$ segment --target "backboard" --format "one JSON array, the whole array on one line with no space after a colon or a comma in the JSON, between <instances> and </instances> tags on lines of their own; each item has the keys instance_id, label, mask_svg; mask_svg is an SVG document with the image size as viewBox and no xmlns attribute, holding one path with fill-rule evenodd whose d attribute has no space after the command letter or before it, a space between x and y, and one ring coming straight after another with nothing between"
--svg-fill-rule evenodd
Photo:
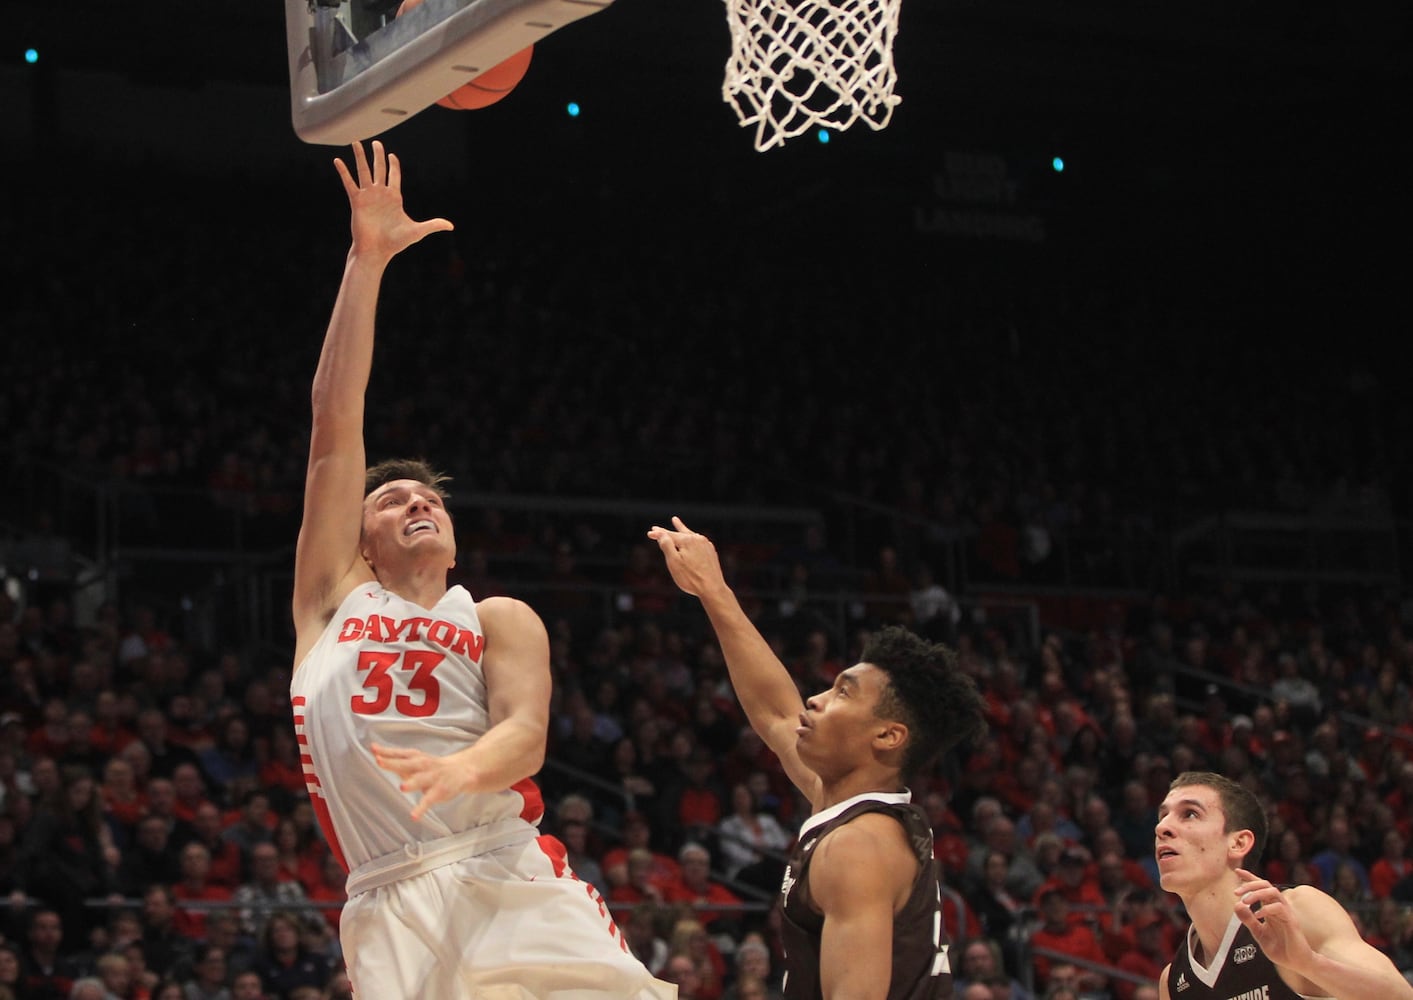
<instances>
[{"instance_id":1,"label":"backboard","mask_svg":"<svg viewBox=\"0 0 1413 1000\"><path fill-rule=\"evenodd\" d=\"M306 142L341 145L375 136L427 107L486 70L565 25L608 7L614 0L427 0L401 17L394 17L396 0L285 0L292 116L295 133Z\"/></svg>"}]
</instances>

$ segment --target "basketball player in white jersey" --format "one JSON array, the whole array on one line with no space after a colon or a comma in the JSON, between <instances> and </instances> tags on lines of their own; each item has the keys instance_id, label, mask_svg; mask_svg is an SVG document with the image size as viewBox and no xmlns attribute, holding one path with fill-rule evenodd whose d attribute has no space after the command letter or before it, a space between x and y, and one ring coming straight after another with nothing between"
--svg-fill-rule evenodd
<instances>
[{"instance_id":1,"label":"basketball player in white jersey","mask_svg":"<svg viewBox=\"0 0 1413 1000\"><path fill-rule=\"evenodd\" d=\"M1268 822L1261 801L1243 785L1211 772L1186 772L1175 778L1160 808L1154 839L1161 887L1180 896L1192 923L1172 962L1161 973L1158 986L1160 1000L1312 1000L1317 997L1338 1000L1413 1000L1413 988L1388 957L1365 941L1345 909L1327 893L1308 885L1280 888L1246 868L1263 854Z\"/></svg>"},{"instance_id":2,"label":"basketball player in white jersey","mask_svg":"<svg viewBox=\"0 0 1413 1000\"><path fill-rule=\"evenodd\" d=\"M942 923L940 877L926 816L903 783L945 751L983 728L982 699L951 651L897 628L879 630L865 645L860 662L839 673L830 690L802 699L793 679L740 606L724 577L712 542L673 517L673 529L654 526L648 536L658 542L676 585L700 599L723 650L733 688L752 726L811 804L812 814L802 826L783 881L781 907L786 974L782 989L786 1000L951 1000L952 978Z\"/></svg>"},{"instance_id":3,"label":"basketball player in white jersey","mask_svg":"<svg viewBox=\"0 0 1413 1000\"><path fill-rule=\"evenodd\" d=\"M415 223L403 212L399 163L374 141L371 162L359 143L352 149L356 175L335 161L352 209L352 244L312 387L313 418L302 527L296 552L293 609L298 648L291 690L307 785L327 838L349 873L340 940L357 995L372 1000L673 997L674 988L657 982L631 954L593 887L576 880L557 841L537 834L543 803L531 780L544 758L550 688L547 634L538 616L522 602L500 597L475 602L463 588L446 586L456 547L438 476L419 461L390 462L365 471L363 402L372 367L377 296L385 268L395 255L429 234L453 228L444 218Z\"/></svg>"}]
</instances>

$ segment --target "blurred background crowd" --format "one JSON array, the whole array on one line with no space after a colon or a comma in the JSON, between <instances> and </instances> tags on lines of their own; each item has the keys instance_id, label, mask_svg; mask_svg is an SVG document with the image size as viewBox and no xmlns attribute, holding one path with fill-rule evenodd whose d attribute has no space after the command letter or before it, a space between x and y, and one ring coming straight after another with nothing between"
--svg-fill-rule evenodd
<instances>
[{"instance_id":1,"label":"blurred background crowd","mask_svg":"<svg viewBox=\"0 0 1413 1000\"><path fill-rule=\"evenodd\" d=\"M1013 285L979 270L938 280L925 297L887 295L888 260L861 276L881 286L864 308L799 272L789 308L743 272L721 296L702 297L694 281L587 262L572 281L539 285L532 244L473 259L451 240L397 265L389 281L370 407L370 455L424 453L450 471L461 558L454 577L476 593L525 596L551 628L555 693L544 827L565 841L576 871L604 891L638 955L694 998L770 995L781 973L773 896L802 808L777 765L744 723L702 614L677 594L642 531L676 511L716 538L736 590L807 694L827 686L873 627L896 621L953 644L988 699L991 731L919 782L945 868L959 997L1143 996L1184 926L1151 865L1153 810L1176 773L1215 768L1258 789L1274 823L1265 872L1332 892L1403 969L1413 968L1413 732L1408 601L1398 573L1405 411L1380 395L1371 370L1331 376L1285 355L1213 365L1211 316L1147 297L1152 287ZM338 232L244 231L176 177L167 184L172 212L205 212L221 240L137 247L93 263L81 248L138 232L79 199L36 258L12 253L6 268L32 277L13 290L1 401L9 467L0 605L0 889L7 893L0 987L19 998L60 997L96 976L104 997L242 997L345 997L336 934L342 883L306 801L288 707L288 576L307 430L304 394L340 254ZM78 353L45 330L81 321L115 323ZM225 275L268 289L312 269L314 290L233 297Z\"/></svg>"}]
</instances>

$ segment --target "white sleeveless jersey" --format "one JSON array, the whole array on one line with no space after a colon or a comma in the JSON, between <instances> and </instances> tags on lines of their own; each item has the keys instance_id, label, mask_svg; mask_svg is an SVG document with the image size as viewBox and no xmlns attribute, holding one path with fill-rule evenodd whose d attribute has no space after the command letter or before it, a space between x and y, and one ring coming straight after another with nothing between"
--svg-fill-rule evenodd
<instances>
[{"instance_id":1,"label":"white sleeveless jersey","mask_svg":"<svg viewBox=\"0 0 1413 1000\"><path fill-rule=\"evenodd\" d=\"M370 745L414 748L441 757L473 744L490 726L482 667L485 641L474 601L462 586L453 587L429 610L389 592L374 579L350 592L291 680L291 698L307 789L325 836L346 870L482 825L516 817L537 825L544 810L540 793L528 778L501 792L460 795L430 808L420 822L410 817L418 795L400 791L398 775L377 766Z\"/></svg>"}]
</instances>

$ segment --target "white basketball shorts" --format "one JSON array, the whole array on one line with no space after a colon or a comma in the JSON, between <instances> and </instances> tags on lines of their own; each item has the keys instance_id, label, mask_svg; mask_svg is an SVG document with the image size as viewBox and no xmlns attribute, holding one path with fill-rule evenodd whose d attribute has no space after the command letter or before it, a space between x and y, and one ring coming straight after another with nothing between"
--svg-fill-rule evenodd
<instances>
[{"instance_id":1,"label":"white basketball shorts","mask_svg":"<svg viewBox=\"0 0 1413 1000\"><path fill-rule=\"evenodd\" d=\"M339 934L351 982L358 1000L619 1000L674 1000L677 987L657 980L632 956L596 889L572 875L559 840L547 835L449 863L357 893L345 904Z\"/></svg>"}]
</instances>

